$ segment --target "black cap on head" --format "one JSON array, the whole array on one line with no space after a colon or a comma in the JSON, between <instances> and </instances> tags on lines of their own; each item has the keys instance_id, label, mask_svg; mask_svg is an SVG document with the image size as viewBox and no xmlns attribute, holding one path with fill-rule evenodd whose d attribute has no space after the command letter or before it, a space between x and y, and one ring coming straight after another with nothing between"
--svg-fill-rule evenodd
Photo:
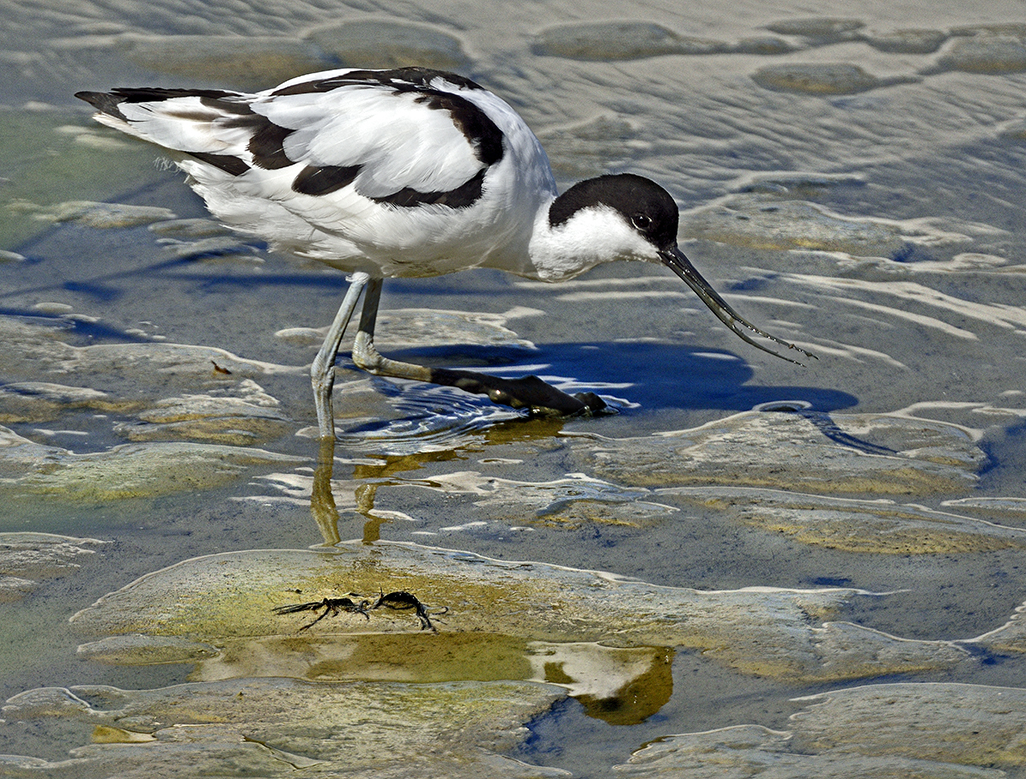
<instances>
[{"instance_id":1,"label":"black cap on head","mask_svg":"<svg viewBox=\"0 0 1026 779\"><path fill-rule=\"evenodd\" d=\"M678 208L672 197L665 189L649 179L631 174L603 175L577 183L556 199L549 211L549 226L555 228L569 220L576 212L590 207L605 206L620 212L629 224L658 249L668 249L676 245L678 222Z\"/></svg>"}]
</instances>

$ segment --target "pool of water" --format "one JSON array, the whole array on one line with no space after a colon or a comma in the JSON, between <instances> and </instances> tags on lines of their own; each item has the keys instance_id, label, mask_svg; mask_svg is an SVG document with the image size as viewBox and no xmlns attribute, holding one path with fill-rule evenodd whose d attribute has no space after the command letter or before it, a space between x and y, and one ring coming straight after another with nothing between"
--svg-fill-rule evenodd
<instances>
[{"instance_id":1,"label":"pool of water","mask_svg":"<svg viewBox=\"0 0 1026 779\"><path fill-rule=\"evenodd\" d=\"M0 696L9 702L0 731L0 773L112 776L122 759L139 771L171 773L187 740L212 770L253 759L254 770L394 775L493 775L656 776L661 769L805 776L847 767L889 775L983 776L1021 773L1024 671L1017 610L1026 599L1025 369L1026 30L1018 3L924 3L764 4L557 3L315 2L84 2L56 10L0 0L4 28L0 205L0 505ZM458 70L508 99L542 139L561 187L602 172L636 172L661 182L681 205L680 247L743 316L818 356L801 367L739 342L664 268L622 263L552 286L481 269L433 279L386 281L377 343L390 357L511 376L534 373L568 392L596 391L617 413L578 420L527 416L455 390L366 377L341 358L334 397L340 437L331 456L319 452L307 368L346 285L342 273L278 256L209 222L202 204L151 149L96 126L72 92L123 85L267 87L296 74L346 65L385 67L414 64ZM276 617L270 606L360 593L372 602L388 590L410 592L430 607L438 633L421 633L411 612L341 613L297 634L316 614ZM340 687L409 729L309 719L291 730L268 710L322 706ZM242 694L255 701L228 737L201 730ZM346 764L326 732L352 728L363 749ZM79 648L138 634L155 643ZM209 575L206 561L252 575Z\"/></svg>"}]
</instances>

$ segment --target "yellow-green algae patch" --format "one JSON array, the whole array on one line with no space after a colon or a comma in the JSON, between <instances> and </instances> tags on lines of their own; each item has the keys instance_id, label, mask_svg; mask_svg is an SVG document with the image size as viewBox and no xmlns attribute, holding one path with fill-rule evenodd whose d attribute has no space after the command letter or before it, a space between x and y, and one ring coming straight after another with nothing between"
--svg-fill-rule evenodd
<instances>
[{"instance_id":1,"label":"yellow-green algae patch","mask_svg":"<svg viewBox=\"0 0 1026 779\"><path fill-rule=\"evenodd\" d=\"M130 401L120 401L103 392L87 388L70 386L49 382L26 382L11 382L0 388L0 424L49 421L55 419L68 410L88 409L104 412L128 412L139 405Z\"/></svg>"},{"instance_id":2,"label":"yellow-green algae patch","mask_svg":"<svg viewBox=\"0 0 1026 779\"><path fill-rule=\"evenodd\" d=\"M341 681L346 680L427 682L523 680L559 684L582 703L587 713L615 725L642 722L669 702L673 688L671 668L674 650L660 647L608 647L593 643L530 642L513 635L446 632L441 622L439 634L429 632L319 636L295 635L225 641L218 657L200 656L195 648L207 646L184 641L193 661L201 660L189 680L202 681L280 676L318 681ZM137 651L132 657L119 653L122 662L155 662L147 652ZM99 654L100 645L112 642L108 639L88 646L89 657L109 659L109 655Z\"/></svg>"},{"instance_id":3,"label":"yellow-green algae patch","mask_svg":"<svg viewBox=\"0 0 1026 779\"><path fill-rule=\"evenodd\" d=\"M771 776L775 779L803 779L810 776L843 779L855 776L877 779L998 779L1008 774L998 768L1018 768L1026 763L1026 746L1022 737L1026 722L1026 689L953 683L897 683L850 688L794 699L804 707L790 718L789 731L775 731L756 725L743 725L704 732L670 735L653 742L633 754L628 763L614 767L618 776L654 779L684 776L700 779L742 779Z\"/></svg>"},{"instance_id":4,"label":"yellow-green algae patch","mask_svg":"<svg viewBox=\"0 0 1026 779\"><path fill-rule=\"evenodd\" d=\"M947 554L969 552L985 552L1026 547L1026 530L1004 526L969 517L886 500L857 500L760 489L715 487L690 487L662 490L658 494L675 496L693 503L722 510L742 524L785 535L801 543L849 552L885 554Z\"/></svg>"},{"instance_id":5,"label":"yellow-green algae patch","mask_svg":"<svg viewBox=\"0 0 1026 779\"><path fill-rule=\"evenodd\" d=\"M121 744L142 743L149 743L156 740L152 735L144 733L140 733L124 730L119 728L102 725L98 725L93 729L92 742L96 744L113 743Z\"/></svg>"},{"instance_id":6,"label":"yellow-green algae patch","mask_svg":"<svg viewBox=\"0 0 1026 779\"><path fill-rule=\"evenodd\" d=\"M124 690L103 686L33 689L10 698L2 711L5 722L27 722L72 749L72 757L62 762L0 755L0 771L11 768L21 777L52 776L190 777L225 774L228 765L233 776L294 777L300 768L305 776L333 776L389 778L448 777L459 779L517 778L566 776L565 772L531 766L503 756L529 733L523 725L548 710L561 695L557 687L521 682L421 684L415 685L365 682L313 683L287 679L249 679L186 684L152 690ZM75 723L91 729L74 741Z\"/></svg>"},{"instance_id":7,"label":"yellow-green algae patch","mask_svg":"<svg viewBox=\"0 0 1026 779\"><path fill-rule=\"evenodd\" d=\"M291 422L277 410L280 402L266 394L253 380L245 379L229 388L239 395L231 395L223 389L204 394L188 394L159 400L152 407L144 409L137 414L138 422L116 426L116 430L133 441L194 440L238 446L258 444L284 436L292 427Z\"/></svg>"},{"instance_id":8,"label":"yellow-green algae patch","mask_svg":"<svg viewBox=\"0 0 1026 779\"><path fill-rule=\"evenodd\" d=\"M675 654L673 650L659 647L619 648L577 643L548 644L543 642L533 642L529 647L536 680L562 685L583 706L585 713L613 725L628 725L641 723L656 713L670 700L673 690L673 678L671 668Z\"/></svg>"},{"instance_id":9,"label":"yellow-green algae patch","mask_svg":"<svg viewBox=\"0 0 1026 779\"><path fill-rule=\"evenodd\" d=\"M713 660L745 673L794 680L855 678L911 670L951 668L968 655L952 643L903 640L847 623L821 623L860 591L848 589L796 590L757 587L723 592L658 586L609 574L527 562L502 562L463 552L387 542L366 546L351 541L331 551L273 550L228 553L192 559L145 576L72 617L75 627L92 636L127 634L175 635L223 647L232 640L287 634L300 641L326 635L416 634L421 645L445 654L450 634L477 634L489 645L506 635L523 641L594 642L617 647L684 647L703 652ZM419 638L419 622L411 611L371 610L368 618L353 612L326 617L301 635L297 631L316 617L315 612L274 615L274 607L346 596L372 600L380 591L407 591L425 603L439 633L436 643Z\"/></svg>"},{"instance_id":10,"label":"yellow-green algae patch","mask_svg":"<svg viewBox=\"0 0 1026 779\"><path fill-rule=\"evenodd\" d=\"M1008 775L1001 770L955 765L893 755L869 755L830 752L802 753L792 750L791 732L776 731L757 725L739 725L710 731L667 736L651 743L634 753L626 764L614 766L615 776L627 779L678 779L683 776L693 779L782 779L850 779L857 776L866 779L1002 779Z\"/></svg>"},{"instance_id":11,"label":"yellow-green algae patch","mask_svg":"<svg viewBox=\"0 0 1026 779\"><path fill-rule=\"evenodd\" d=\"M930 420L882 414L773 413L754 411L735 415L692 429L628 439L605 439L595 435L572 438L574 453L585 472L629 486L664 487L704 484L752 486L827 493L864 493L888 495L917 495L965 491L977 482L976 472L987 459L968 432L956 426Z\"/></svg>"},{"instance_id":12,"label":"yellow-green algae patch","mask_svg":"<svg viewBox=\"0 0 1026 779\"><path fill-rule=\"evenodd\" d=\"M752 75L753 81L763 88L792 93L828 96L853 94L901 83L908 83L917 79L910 77L878 78L853 63L790 63L761 68Z\"/></svg>"},{"instance_id":13,"label":"yellow-green algae patch","mask_svg":"<svg viewBox=\"0 0 1026 779\"><path fill-rule=\"evenodd\" d=\"M198 681L213 681L236 678L279 676L320 681L354 680L423 682L529 680L534 677L526 639L514 636L497 634L447 632L445 623L436 620L440 632L420 631L401 634L375 633L348 636L295 633L291 635L232 640L223 643L219 656L198 665L191 679ZM301 627L315 617L297 615L296 624ZM415 621L406 626L416 631ZM138 660L145 660L147 656L139 654Z\"/></svg>"}]
</instances>

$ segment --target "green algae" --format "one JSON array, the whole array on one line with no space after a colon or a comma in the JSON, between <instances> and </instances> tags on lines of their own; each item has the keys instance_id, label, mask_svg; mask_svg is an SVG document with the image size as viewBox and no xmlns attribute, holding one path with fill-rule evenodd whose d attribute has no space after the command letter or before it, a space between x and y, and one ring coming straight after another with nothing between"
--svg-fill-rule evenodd
<instances>
[{"instance_id":1,"label":"green algae","mask_svg":"<svg viewBox=\"0 0 1026 779\"><path fill-rule=\"evenodd\" d=\"M448 634L476 636L483 647L505 646L494 657L503 674L513 673L517 642L595 642L612 647L687 647L740 672L792 681L867 677L900 671L949 668L964 661L967 653L948 642L906 641L848 623L817 623L833 615L858 591L847 589L799 590L755 588L727 591L705 591L659 586L602 573L527 562L508 563L465 553L406 544L380 543L368 546L352 542L324 551L279 550L228 553L189 560L148 575L109 595L71 618L75 628L92 637L125 634L178 636L222 646L237 640L293 634L293 641L259 643L261 653L281 652L290 671L307 677L320 661L288 658L302 639L331 636L390 635L400 640L413 633L406 650L431 654L424 668L444 668L452 652L476 653L460 640L447 646ZM300 636L295 632L313 619L272 613L277 606L344 596L372 601L380 591L409 591L426 605L440 636L420 639L420 624L413 613L371 609L367 615L345 613L321 620ZM344 649L317 650L339 669L338 660L360 652L373 664L375 653L348 642Z\"/></svg>"}]
</instances>

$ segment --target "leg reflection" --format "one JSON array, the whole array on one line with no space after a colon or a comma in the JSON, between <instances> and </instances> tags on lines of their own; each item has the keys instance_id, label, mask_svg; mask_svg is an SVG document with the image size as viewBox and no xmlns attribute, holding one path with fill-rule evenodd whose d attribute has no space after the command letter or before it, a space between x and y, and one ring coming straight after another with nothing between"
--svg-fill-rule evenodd
<instances>
[{"instance_id":1,"label":"leg reflection","mask_svg":"<svg viewBox=\"0 0 1026 779\"><path fill-rule=\"evenodd\" d=\"M335 441L334 436L324 436L319 439L319 449L311 496L311 513L322 534L325 546L333 546L341 541L338 525L339 517L331 487L334 457Z\"/></svg>"},{"instance_id":2,"label":"leg reflection","mask_svg":"<svg viewBox=\"0 0 1026 779\"><path fill-rule=\"evenodd\" d=\"M373 515L375 497L378 484L363 484L356 489L355 494L357 504L356 511L367 519L364 525L363 544L372 544L380 540L380 526L387 519Z\"/></svg>"},{"instance_id":3,"label":"leg reflection","mask_svg":"<svg viewBox=\"0 0 1026 779\"><path fill-rule=\"evenodd\" d=\"M322 437L319 442L319 450L311 494L311 512L316 523L322 534L324 546L333 546L341 542L339 527L340 517L332 490L332 484L335 444L334 437ZM375 516L373 512L377 484L362 484L355 490L356 512L366 518L363 536L363 544L373 544L380 539L380 526L388 518Z\"/></svg>"}]
</instances>

